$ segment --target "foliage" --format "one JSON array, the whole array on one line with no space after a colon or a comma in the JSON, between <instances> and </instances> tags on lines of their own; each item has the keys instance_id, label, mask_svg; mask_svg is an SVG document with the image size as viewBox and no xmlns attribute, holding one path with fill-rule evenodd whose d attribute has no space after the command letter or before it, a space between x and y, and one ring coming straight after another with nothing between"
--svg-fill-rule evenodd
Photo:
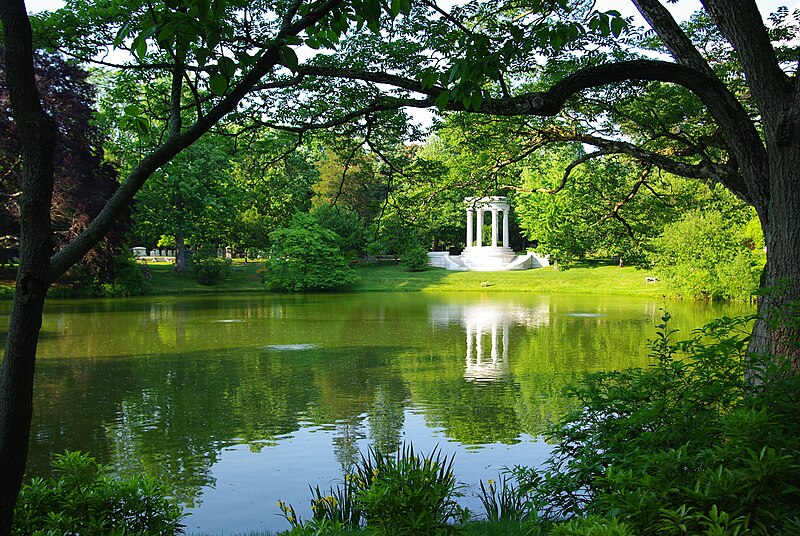
<instances>
[{"instance_id":1,"label":"foliage","mask_svg":"<svg viewBox=\"0 0 800 536\"><path fill-rule=\"evenodd\" d=\"M213 247L205 246L192 255L192 266L199 283L205 285L214 285L229 272L230 263L224 259L220 258Z\"/></svg>"},{"instance_id":2,"label":"foliage","mask_svg":"<svg viewBox=\"0 0 800 536\"><path fill-rule=\"evenodd\" d=\"M325 154L324 158L318 162L319 180L313 187L314 195L312 202L314 207L342 205L355 212L364 219L370 220L376 216L380 210L380 206L387 194L387 188L383 177L377 172L378 156L358 148L353 149L331 148Z\"/></svg>"},{"instance_id":3,"label":"foliage","mask_svg":"<svg viewBox=\"0 0 800 536\"><path fill-rule=\"evenodd\" d=\"M521 480L524 484L520 485L509 469L499 475L499 481L489 479L485 485L482 479L479 484L481 492L479 496L485 512L487 520L492 522L507 521L519 521L530 520L537 515L538 509L532 502L533 483L538 483L537 479L535 474Z\"/></svg>"},{"instance_id":4,"label":"foliage","mask_svg":"<svg viewBox=\"0 0 800 536\"><path fill-rule=\"evenodd\" d=\"M344 206L326 204L315 207L311 213L320 226L333 232L337 235L339 248L343 255L348 259L363 257L366 251L366 236L365 221L359 213Z\"/></svg>"},{"instance_id":5,"label":"foliage","mask_svg":"<svg viewBox=\"0 0 800 536\"><path fill-rule=\"evenodd\" d=\"M114 270L114 277L113 281L101 284L101 295L105 297L117 297L140 296L148 293L150 286L142 266L134 258L130 251L124 251L115 259Z\"/></svg>"},{"instance_id":6,"label":"foliage","mask_svg":"<svg viewBox=\"0 0 800 536\"><path fill-rule=\"evenodd\" d=\"M428 456L416 455L412 445L406 445L393 455L370 452L359 467L359 477L364 478L366 473L372 473L370 484L357 492L357 501L363 509L368 526L374 526L381 533L392 535L433 534L451 532L453 528L450 523L464 521L468 515L454 500L456 493L456 481L452 471L453 457L443 456L437 447Z\"/></svg>"},{"instance_id":7,"label":"foliage","mask_svg":"<svg viewBox=\"0 0 800 536\"><path fill-rule=\"evenodd\" d=\"M95 92L88 80L89 72L55 54L39 53L34 58L37 82L44 108L62 127L58 130L55 153L54 188L51 217L56 248L62 246L85 228L117 188L118 173L114 166L104 160L103 135L93 122ZM16 244L20 233L20 208L23 168L20 131L11 119L11 105L6 84L4 59L0 59L0 109L8 112L0 115L0 166L3 170L0 187L0 242ZM81 270L104 282L112 280L115 260L121 250L122 234L130 216L127 210L122 213L106 238L80 262Z\"/></svg>"},{"instance_id":8,"label":"foliage","mask_svg":"<svg viewBox=\"0 0 800 536\"><path fill-rule=\"evenodd\" d=\"M345 476L344 483L323 496L319 488L312 488L312 504L313 520L303 523L292 506L278 502L283 514L293 528L292 534L312 534L330 532L344 528L357 528L365 525L373 533L393 535L439 534L453 532L456 528L453 523L463 523L470 515L454 501L457 495L456 482L453 472L453 458L442 454L437 446L427 456L416 452L411 444L402 446L395 454L386 454L370 449Z\"/></svg>"},{"instance_id":9,"label":"foliage","mask_svg":"<svg viewBox=\"0 0 800 536\"><path fill-rule=\"evenodd\" d=\"M800 378L783 365L745 355L747 340L741 333L751 319L722 318L697 331L690 340L673 342L674 332L669 329L669 317L666 313L651 346L656 363L651 370L638 369L593 374L572 389L582 409L566 418L551 433L557 445L542 472L517 471L518 478L534 478L538 503L548 505L542 512L551 521L574 516L599 516L603 521L574 521L558 534L631 534L654 533L685 534L789 534L800 518L800 456L800 413L797 396L800 391Z\"/></svg>"},{"instance_id":10,"label":"foliage","mask_svg":"<svg viewBox=\"0 0 800 536\"><path fill-rule=\"evenodd\" d=\"M691 211L679 221L666 226L662 235L653 241L654 251L652 255L653 262L658 272L666 278L671 288L678 294L696 299L723 300L749 300L758 288L761 273L766 259L757 218L753 217L748 224L739 223L720 211Z\"/></svg>"},{"instance_id":11,"label":"foliage","mask_svg":"<svg viewBox=\"0 0 800 536\"><path fill-rule=\"evenodd\" d=\"M333 232L320 226L311 215L297 214L293 219L291 227L279 230L269 234L272 245L270 256L266 264L267 269L266 280L269 287L289 291L326 290L346 286L356 281L355 273L348 265L338 247L339 237Z\"/></svg>"},{"instance_id":12,"label":"foliage","mask_svg":"<svg viewBox=\"0 0 800 536\"><path fill-rule=\"evenodd\" d=\"M73 266L68 273L69 286L51 287L47 293L52 297L104 297L113 298L146 295L150 288L143 266L136 261L129 250L123 249L119 253L112 264L106 272L97 272L84 263Z\"/></svg>"},{"instance_id":13,"label":"foliage","mask_svg":"<svg viewBox=\"0 0 800 536\"><path fill-rule=\"evenodd\" d=\"M179 507L170 502L157 482L140 475L122 479L111 476L110 468L100 464L93 458L85 454L69 451L54 457L52 464L54 476L47 479L36 478L22 487L14 516L13 535L40 534L79 534L88 536L97 535L171 535L183 533L181 520L184 516Z\"/></svg>"},{"instance_id":14,"label":"foliage","mask_svg":"<svg viewBox=\"0 0 800 536\"><path fill-rule=\"evenodd\" d=\"M408 247L403 253L401 259L401 264L409 271L414 272L423 271L428 265L429 259L427 249L423 246L418 244Z\"/></svg>"},{"instance_id":15,"label":"foliage","mask_svg":"<svg viewBox=\"0 0 800 536\"><path fill-rule=\"evenodd\" d=\"M232 154L231 143L223 137L210 135L202 138L153 175L136 195L133 236L137 243L148 245L157 244L165 234L174 238L171 247L175 245L174 237L181 234L189 244L196 244L225 242L235 224L236 212L241 192L233 187L230 162Z\"/></svg>"}]
</instances>

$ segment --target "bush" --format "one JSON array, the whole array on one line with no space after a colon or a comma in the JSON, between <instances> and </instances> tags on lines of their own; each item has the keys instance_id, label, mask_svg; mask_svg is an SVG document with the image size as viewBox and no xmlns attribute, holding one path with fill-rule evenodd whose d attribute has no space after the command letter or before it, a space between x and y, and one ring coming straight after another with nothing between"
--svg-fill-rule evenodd
<instances>
[{"instance_id":1,"label":"bush","mask_svg":"<svg viewBox=\"0 0 800 536\"><path fill-rule=\"evenodd\" d=\"M347 259L352 259L365 256L366 250L366 226L364 220L356 211L344 206L324 204L315 208L311 214L316 222L323 228L334 232L336 236L336 242L343 256Z\"/></svg>"},{"instance_id":2,"label":"bush","mask_svg":"<svg viewBox=\"0 0 800 536\"><path fill-rule=\"evenodd\" d=\"M36 478L22 487L15 510L12 534L17 535L42 534L79 534L83 536L105 535L171 535L183 533L181 520L184 516L179 507L168 500L164 492L155 481L139 476L122 479L111 476L109 468L97 463L93 457L77 452L67 452L62 455L56 455L52 464L54 476L48 479Z\"/></svg>"},{"instance_id":3,"label":"bush","mask_svg":"<svg viewBox=\"0 0 800 536\"><path fill-rule=\"evenodd\" d=\"M445 456L436 448L427 456L415 452L412 445L404 446L394 454L381 454L371 449L345 478L344 484L323 495L318 487L313 490L312 507L313 519L305 523L300 520L292 506L279 502L284 516L293 527L292 534L314 534L335 532L345 528L356 529L365 525L372 533L394 535L429 535L452 532L456 527L452 524L466 521L470 513L455 502L457 494L456 481L452 471L453 458Z\"/></svg>"},{"instance_id":4,"label":"bush","mask_svg":"<svg viewBox=\"0 0 800 536\"><path fill-rule=\"evenodd\" d=\"M593 374L572 390L582 409L565 419L550 434L557 444L541 473L519 471L519 477L535 480L538 505L547 505L542 513L551 520L596 515L600 520L575 521L554 534L789 534L800 525L800 410L800 378L786 367L746 355L745 319L723 318L699 330L691 340L675 343L667 314L651 347L657 363L651 368ZM746 381L746 373L755 381ZM620 522L612 527L608 521Z\"/></svg>"},{"instance_id":5,"label":"bush","mask_svg":"<svg viewBox=\"0 0 800 536\"><path fill-rule=\"evenodd\" d=\"M423 271L428 265L429 259L426 248L420 245L415 245L408 248L403 254L401 258L401 264L409 271L414 272Z\"/></svg>"},{"instance_id":6,"label":"bush","mask_svg":"<svg viewBox=\"0 0 800 536\"><path fill-rule=\"evenodd\" d=\"M298 214L293 219L292 226L269 234L273 245L266 266L265 278L269 288L292 291L325 290L343 287L355 282L356 276L342 255L337 245L338 239L335 233L322 227L308 214Z\"/></svg>"},{"instance_id":7,"label":"bush","mask_svg":"<svg viewBox=\"0 0 800 536\"><path fill-rule=\"evenodd\" d=\"M745 225L738 225L724 218L720 213L695 211L686 215L682 220L666 226L662 235L653 241L654 250L652 260L655 267L666 279L670 287L678 294L697 299L720 300L749 300L758 288L760 275L764 265L763 238L759 241L756 236L760 230L756 222Z\"/></svg>"},{"instance_id":8,"label":"bush","mask_svg":"<svg viewBox=\"0 0 800 536\"><path fill-rule=\"evenodd\" d=\"M142 265L138 263L130 252L126 251L115 259L113 279L111 282L101 284L100 288L102 297L121 297L138 296L146 294L149 290L149 284Z\"/></svg>"},{"instance_id":9,"label":"bush","mask_svg":"<svg viewBox=\"0 0 800 536\"><path fill-rule=\"evenodd\" d=\"M194 253L191 259L193 270L200 284L209 286L215 284L224 276L228 273L230 266L226 260L219 257L213 248L205 247Z\"/></svg>"}]
</instances>

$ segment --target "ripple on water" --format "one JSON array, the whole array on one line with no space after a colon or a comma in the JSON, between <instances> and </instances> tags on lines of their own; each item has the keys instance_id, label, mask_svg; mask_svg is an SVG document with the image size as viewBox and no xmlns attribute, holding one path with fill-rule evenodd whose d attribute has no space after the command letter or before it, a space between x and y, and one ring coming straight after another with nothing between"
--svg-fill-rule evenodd
<instances>
[{"instance_id":1,"label":"ripple on water","mask_svg":"<svg viewBox=\"0 0 800 536\"><path fill-rule=\"evenodd\" d=\"M285 344L269 345L264 347L264 349L272 350L285 351L289 351L308 350L316 348L317 346L316 344L308 343L303 343L301 344Z\"/></svg>"}]
</instances>

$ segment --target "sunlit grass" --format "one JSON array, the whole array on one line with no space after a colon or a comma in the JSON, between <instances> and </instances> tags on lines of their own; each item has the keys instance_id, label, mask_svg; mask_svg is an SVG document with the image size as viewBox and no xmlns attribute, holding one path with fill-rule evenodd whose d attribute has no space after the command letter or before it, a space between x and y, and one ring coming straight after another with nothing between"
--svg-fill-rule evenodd
<instances>
[{"instance_id":1,"label":"sunlit grass","mask_svg":"<svg viewBox=\"0 0 800 536\"><path fill-rule=\"evenodd\" d=\"M266 290L261 275L258 271L264 264L258 262L252 262L245 264L238 264L216 284L209 286L201 285L191 270L181 273L175 273L173 264L149 264L148 267L152 276L150 281L152 294L162 295L167 294L189 294L244 292L257 292Z\"/></svg>"},{"instance_id":2,"label":"sunlit grass","mask_svg":"<svg viewBox=\"0 0 800 536\"><path fill-rule=\"evenodd\" d=\"M455 272L437 268L429 268L421 272L409 272L397 265L383 265L359 267L358 272L362 279L351 288L357 291L411 291L502 292L563 293L620 295L660 298L667 292L662 282L647 283L646 278L654 274L632 267L619 267L609 263L589 262L567 270L555 270L547 268L519 271L493 272Z\"/></svg>"},{"instance_id":3,"label":"sunlit grass","mask_svg":"<svg viewBox=\"0 0 800 536\"><path fill-rule=\"evenodd\" d=\"M400 265L391 262L355 267L360 280L344 291L358 292L498 292L563 293L606 295L621 295L658 298L669 293L663 282L646 283L646 278L655 275L651 272L633 267L619 267L607 262L589 261L567 270L554 270L550 268L505 272L455 272L437 268L428 268L420 272L410 272ZM214 286L201 286L192 272L176 273L172 264L150 264L149 269L152 275L150 295L231 293L236 292L267 292L262 277L263 264L259 262L250 262L246 264L239 264ZM0 291L0 299L9 298L13 292L13 282L8 282Z\"/></svg>"}]
</instances>

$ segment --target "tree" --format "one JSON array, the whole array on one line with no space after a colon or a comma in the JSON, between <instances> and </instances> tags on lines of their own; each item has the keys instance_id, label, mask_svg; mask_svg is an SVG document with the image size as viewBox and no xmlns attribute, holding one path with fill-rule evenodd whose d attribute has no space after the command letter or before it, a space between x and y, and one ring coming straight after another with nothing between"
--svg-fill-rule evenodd
<instances>
[{"instance_id":1,"label":"tree","mask_svg":"<svg viewBox=\"0 0 800 536\"><path fill-rule=\"evenodd\" d=\"M257 88L263 91L259 104L270 103L269 90L297 83L291 72L296 70L298 62L293 47L304 42L315 47L331 47L352 24L366 24L378 32L382 5L370 1L351 4L343 0L276 2L251 6L245 1L200 0L152 5L113 3L96 6L82 3L55 16L51 27L72 32L73 44L88 57L113 44L129 49L139 67L169 77L167 129L157 147L142 157L98 215L78 236L55 252L51 223L51 202L53 195L56 122L44 111L35 82L33 33L23 0L9 0L0 4L8 91L15 123L19 131L23 166L19 266L4 358L0 367L0 536L10 534L14 506L24 473L31 422L35 356L47 288L98 243L130 203L147 178L210 130ZM140 105L125 108L131 122L147 127ZM401 1L391 14L409 8ZM184 123L183 110L194 115Z\"/></svg>"},{"instance_id":2,"label":"tree","mask_svg":"<svg viewBox=\"0 0 800 536\"><path fill-rule=\"evenodd\" d=\"M749 300L758 287L760 273L763 268L763 248L758 248L747 235L747 222L738 222L734 219L727 218L717 211L692 211L679 221L666 226L662 235L654 241L655 251L653 259L659 274L666 276L671 287L684 296L699 299Z\"/></svg>"},{"instance_id":3,"label":"tree","mask_svg":"<svg viewBox=\"0 0 800 536\"><path fill-rule=\"evenodd\" d=\"M273 288L291 291L327 290L346 286L356 281L356 276L339 249L340 237L332 231L321 226L311 214L296 214L290 227L278 230L270 234L272 245L267 266L267 284Z\"/></svg>"},{"instance_id":4,"label":"tree","mask_svg":"<svg viewBox=\"0 0 800 536\"><path fill-rule=\"evenodd\" d=\"M369 110L406 106L431 107L492 115L553 119L529 121L538 135L530 136L529 147L559 141L575 141L597 147L593 157L622 153L676 175L718 182L757 210L769 254L761 287L773 290L759 295L760 317L754 325L750 351L790 357L800 369L799 323L778 321L800 297L800 265L794 261L800 251L800 191L797 172L800 161L800 91L792 62L796 51L792 41L798 32L786 8L776 13L774 31L765 26L755 0L703 0L704 15L681 27L659 0L632 0L650 28L637 32L618 12L594 10L591 1L509 2L498 0L455 6L449 11L427 2L414 15L426 25L409 22L392 36L416 43L407 49L403 66L385 51L397 48L375 48L351 39L338 64L318 58L298 68L301 74L361 81L380 97L370 101ZM400 95L381 91L382 84L401 89ZM669 54L673 60L653 59L653 51ZM630 104L651 102L660 94L659 107ZM342 58L355 67L342 67Z\"/></svg>"},{"instance_id":5,"label":"tree","mask_svg":"<svg viewBox=\"0 0 800 536\"><path fill-rule=\"evenodd\" d=\"M175 238L176 259L176 271L181 272L185 271L186 241L190 244L216 246L227 239L236 224L236 209L240 204L241 192L234 187L229 163L232 152L225 139L210 135L202 138L154 174L137 194L134 218L135 225L133 230L138 237L153 245L161 235L169 235Z\"/></svg>"},{"instance_id":6,"label":"tree","mask_svg":"<svg viewBox=\"0 0 800 536\"><path fill-rule=\"evenodd\" d=\"M99 211L118 186L116 169L104 160L102 133L91 122L94 90L87 80L88 73L57 55L42 53L35 55L35 75L45 109L61 125L57 133L54 159L54 188L52 206L52 223L56 245L62 245L77 235ZM4 171L0 184L2 194L0 208L0 234L4 243L16 248L18 242L23 165L20 156L20 140L18 132L10 117L11 105L5 87L5 68L0 58L0 105L6 112L0 118L0 159ZM106 280L112 276L114 262L120 251L124 226L129 216L125 213L109 235L80 262L85 269Z\"/></svg>"}]
</instances>

